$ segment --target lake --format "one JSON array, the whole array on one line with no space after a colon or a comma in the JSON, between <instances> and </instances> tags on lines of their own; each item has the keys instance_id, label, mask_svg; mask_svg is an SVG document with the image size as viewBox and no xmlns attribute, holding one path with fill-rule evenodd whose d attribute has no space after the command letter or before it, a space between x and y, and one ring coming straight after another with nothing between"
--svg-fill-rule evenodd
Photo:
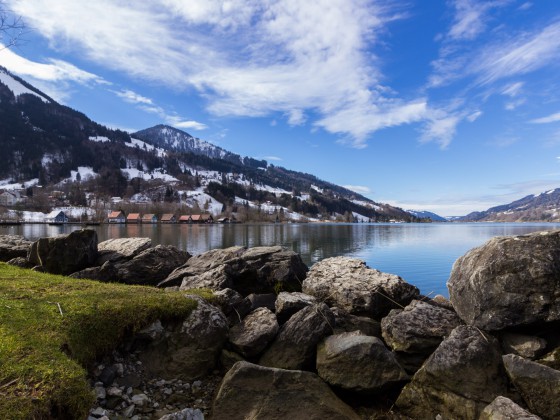
<instances>
[{"instance_id":1,"label":"lake","mask_svg":"<svg viewBox=\"0 0 560 420\"><path fill-rule=\"evenodd\" d=\"M469 250L482 244L490 238L496 236L525 234L536 231L558 229L560 224L546 223L442 223L420 224L309 224L165 225L103 225L95 227L100 241L112 238L127 237L150 237L154 244L174 245L193 254L198 254L214 248L222 248L238 245L250 247L258 246L281 245L300 253L305 263L309 266L325 258L336 256L347 256L362 259L371 267L386 272L396 274L420 288L423 294L448 296L446 284L454 261ZM27 224L25 225L0 228L0 234L19 234L33 240L40 237L53 236L82 228L78 225L53 226L41 224Z\"/></svg>"}]
</instances>

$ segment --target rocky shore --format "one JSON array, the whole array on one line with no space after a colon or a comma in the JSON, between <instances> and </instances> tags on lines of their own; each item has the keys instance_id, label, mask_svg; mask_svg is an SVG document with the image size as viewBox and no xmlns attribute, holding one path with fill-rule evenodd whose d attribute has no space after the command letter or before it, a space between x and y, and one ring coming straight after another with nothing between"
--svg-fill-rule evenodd
<instances>
[{"instance_id":1,"label":"rocky shore","mask_svg":"<svg viewBox=\"0 0 560 420\"><path fill-rule=\"evenodd\" d=\"M185 319L172 322L156 321L122 342L121 346L89 368L91 384L98 401L89 414L91 419L351 419L560 419L560 230L521 236L495 238L459 258L453 267L448 283L450 298L421 296L418 289L398 276L367 267L363 261L341 257L325 259L308 270L298 254L280 247L233 248L213 250L195 257L172 246L153 246L148 238L115 239L99 243L93 230L80 230L64 236L30 242L18 236L0 236L0 261L36 270L99 281L146 285L179 291L198 302L197 308ZM189 289L208 288L215 293L210 301L190 294Z\"/></svg>"}]
</instances>

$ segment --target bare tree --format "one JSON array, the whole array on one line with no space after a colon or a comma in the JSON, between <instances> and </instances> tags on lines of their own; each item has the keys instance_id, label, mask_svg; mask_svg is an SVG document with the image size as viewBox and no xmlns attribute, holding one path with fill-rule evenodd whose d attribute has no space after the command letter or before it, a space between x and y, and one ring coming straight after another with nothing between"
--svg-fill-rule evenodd
<instances>
[{"instance_id":1,"label":"bare tree","mask_svg":"<svg viewBox=\"0 0 560 420\"><path fill-rule=\"evenodd\" d=\"M20 40L25 31L25 26L21 18L13 15L10 12L5 6L4 2L0 1L0 51L4 49L9 48L17 44L18 40Z\"/></svg>"}]
</instances>

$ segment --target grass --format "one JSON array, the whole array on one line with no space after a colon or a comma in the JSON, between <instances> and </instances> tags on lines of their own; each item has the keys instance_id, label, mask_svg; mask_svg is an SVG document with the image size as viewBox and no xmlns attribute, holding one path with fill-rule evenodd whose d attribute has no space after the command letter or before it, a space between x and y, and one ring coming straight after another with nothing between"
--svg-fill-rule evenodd
<instances>
[{"instance_id":1,"label":"grass","mask_svg":"<svg viewBox=\"0 0 560 420\"><path fill-rule=\"evenodd\" d=\"M87 380L87 367L99 357L116 348L123 337L140 329L157 319L173 319L187 316L196 306L196 302L177 292L166 292L153 288L73 279L26 270L0 263L0 419L15 419L85 418L94 401L94 396Z\"/></svg>"}]
</instances>

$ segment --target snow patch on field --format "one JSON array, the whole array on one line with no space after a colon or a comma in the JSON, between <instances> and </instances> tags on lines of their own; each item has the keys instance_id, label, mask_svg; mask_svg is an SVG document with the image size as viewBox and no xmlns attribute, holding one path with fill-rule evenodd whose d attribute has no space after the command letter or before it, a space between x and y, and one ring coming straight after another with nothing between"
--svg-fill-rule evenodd
<instances>
[{"instance_id":1,"label":"snow patch on field","mask_svg":"<svg viewBox=\"0 0 560 420\"><path fill-rule=\"evenodd\" d=\"M108 137L104 136L90 136L89 139L90 141L99 142L110 142L110 140Z\"/></svg>"},{"instance_id":2,"label":"snow patch on field","mask_svg":"<svg viewBox=\"0 0 560 420\"><path fill-rule=\"evenodd\" d=\"M154 171L150 172L139 171L138 169L134 168L127 169L121 169L121 171L128 179L139 178L146 180L156 179L160 179L167 182L177 182L178 179L168 174L164 173L163 169L155 169Z\"/></svg>"},{"instance_id":3,"label":"snow patch on field","mask_svg":"<svg viewBox=\"0 0 560 420\"><path fill-rule=\"evenodd\" d=\"M0 188L4 190L18 190L22 189L22 184L24 189L25 188L31 187L37 185L39 181L38 178L34 178L34 179L27 181L15 183L10 179L8 179L0 181Z\"/></svg>"}]
</instances>

